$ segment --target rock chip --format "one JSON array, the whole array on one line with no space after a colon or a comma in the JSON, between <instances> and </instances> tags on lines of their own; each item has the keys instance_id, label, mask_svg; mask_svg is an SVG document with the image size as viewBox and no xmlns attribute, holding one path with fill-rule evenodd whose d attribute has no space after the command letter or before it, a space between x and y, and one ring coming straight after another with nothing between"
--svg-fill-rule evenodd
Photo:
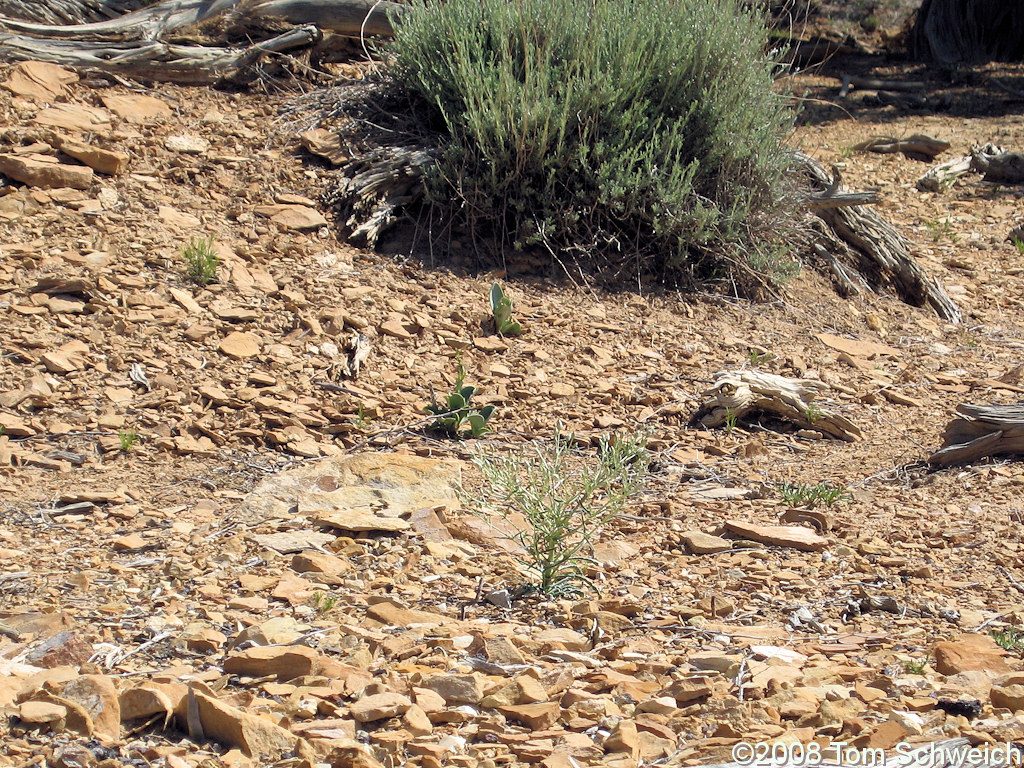
<instances>
[{"instance_id":1,"label":"rock chip","mask_svg":"<svg viewBox=\"0 0 1024 768\"><path fill-rule=\"evenodd\" d=\"M75 631L62 631L34 646L24 653L24 659L27 663L40 667L50 669L63 666L79 666L87 662L93 653L93 646Z\"/></svg>"},{"instance_id":2,"label":"rock chip","mask_svg":"<svg viewBox=\"0 0 1024 768\"><path fill-rule=\"evenodd\" d=\"M95 733L107 739L114 740L120 737L121 714L118 692L112 679L103 675L84 675L64 686L63 697L80 705L87 711L92 720Z\"/></svg>"},{"instance_id":3,"label":"rock chip","mask_svg":"<svg viewBox=\"0 0 1024 768\"><path fill-rule=\"evenodd\" d=\"M556 702L540 702L502 707L498 710L508 718L520 723L533 731L544 730L551 727L558 721L561 711L560 705Z\"/></svg>"},{"instance_id":4,"label":"rock chip","mask_svg":"<svg viewBox=\"0 0 1024 768\"><path fill-rule=\"evenodd\" d=\"M442 697L447 705L470 704L479 704L483 697L483 686L479 677L472 674L446 674L426 677L419 683L420 687L433 691Z\"/></svg>"},{"instance_id":5,"label":"rock chip","mask_svg":"<svg viewBox=\"0 0 1024 768\"><path fill-rule=\"evenodd\" d=\"M210 150L210 142L201 137L185 135L172 135L165 138L164 143L164 147L170 151L188 154L203 154Z\"/></svg>"},{"instance_id":6,"label":"rock chip","mask_svg":"<svg viewBox=\"0 0 1024 768\"><path fill-rule=\"evenodd\" d=\"M144 123L172 117L172 111L168 104L157 97L145 95L125 94L108 94L100 97L105 107L119 117L131 123Z\"/></svg>"},{"instance_id":7,"label":"rock chip","mask_svg":"<svg viewBox=\"0 0 1024 768\"><path fill-rule=\"evenodd\" d=\"M62 163L49 156L0 154L0 173L14 180L36 188L49 189L59 188L88 189L93 181L93 170L87 166L73 165Z\"/></svg>"},{"instance_id":8,"label":"rock chip","mask_svg":"<svg viewBox=\"0 0 1024 768\"><path fill-rule=\"evenodd\" d=\"M828 539L819 535L811 529L800 526L770 526L756 525L734 520L730 520L725 523L727 529L733 533L748 539L776 546L788 547L804 551L819 551L825 548L829 543Z\"/></svg>"},{"instance_id":9,"label":"rock chip","mask_svg":"<svg viewBox=\"0 0 1024 768\"><path fill-rule=\"evenodd\" d=\"M304 646L285 646L253 647L227 657L222 664L225 673L253 677L262 677L275 674L279 680L285 681L308 675L315 674L319 667L320 655L314 649Z\"/></svg>"},{"instance_id":10,"label":"rock chip","mask_svg":"<svg viewBox=\"0 0 1024 768\"><path fill-rule=\"evenodd\" d=\"M9 78L2 85L17 96L33 98L43 102L54 102L58 96L69 92L68 86L78 82L79 78L77 74L53 63L38 61L21 61L12 68Z\"/></svg>"},{"instance_id":11,"label":"rock chip","mask_svg":"<svg viewBox=\"0 0 1024 768\"><path fill-rule=\"evenodd\" d=\"M258 206L254 209L256 214L270 218L271 222L275 224L282 229L294 231L305 231L318 229L328 225L326 218L314 208L304 205L279 204L277 205Z\"/></svg>"},{"instance_id":12,"label":"rock chip","mask_svg":"<svg viewBox=\"0 0 1024 768\"><path fill-rule=\"evenodd\" d=\"M933 646L932 653L935 660L935 668L940 674L953 675L969 671L981 671L994 675L1010 672L1011 668L1006 660L1007 654L1005 650L998 646L992 638L986 635L965 634L951 641L938 642Z\"/></svg>"},{"instance_id":13,"label":"rock chip","mask_svg":"<svg viewBox=\"0 0 1024 768\"><path fill-rule=\"evenodd\" d=\"M731 549L732 543L725 539L699 531L688 531L679 535L690 554L713 554Z\"/></svg>"},{"instance_id":14,"label":"rock chip","mask_svg":"<svg viewBox=\"0 0 1024 768\"><path fill-rule=\"evenodd\" d=\"M47 724L62 723L68 713L67 707L48 701L26 701L18 706L18 717L26 723Z\"/></svg>"},{"instance_id":15,"label":"rock chip","mask_svg":"<svg viewBox=\"0 0 1024 768\"><path fill-rule=\"evenodd\" d=\"M994 707L1008 709L1014 712L1024 710L1024 684L1013 684L1002 686L994 684L990 691L990 699Z\"/></svg>"},{"instance_id":16,"label":"rock chip","mask_svg":"<svg viewBox=\"0 0 1024 768\"><path fill-rule=\"evenodd\" d=\"M54 146L59 149L65 154L79 161L95 171L109 175L118 175L124 172L127 168L129 157L126 153L103 149L89 144L62 137L55 137L52 141Z\"/></svg>"},{"instance_id":17,"label":"rock chip","mask_svg":"<svg viewBox=\"0 0 1024 768\"><path fill-rule=\"evenodd\" d=\"M221 340L218 346L219 350L224 354L232 358L241 359L252 357L259 354L261 350L261 346L257 337L252 334L245 332L236 331L229 334Z\"/></svg>"},{"instance_id":18,"label":"rock chip","mask_svg":"<svg viewBox=\"0 0 1024 768\"><path fill-rule=\"evenodd\" d=\"M312 757L311 751L304 741L287 730L265 718L249 713L225 703L212 696L198 692L193 692L202 729L205 736L227 745L237 747L248 757L261 761L274 762L291 753L297 753L301 756Z\"/></svg>"},{"instance_id":19,"label":"rock chip","mask_svg":"<svg viewBox=\"0 0 1024 768\"><path fill-rule=\"evenodd\" d=\"M450 622L449 617L425 611L410 609L391 599L385 599L368 606L367 615L388 626L407 627L411 625L443 625Z\"/></svg>"},{"instance_id":20,"label":"rock chip","mask_svg":"<svg viewBox=\"0 0 1024 768\"><path fill-rule=\"evenodd\" d=\"M366 696L359 699L350 706L350 714L357 722L364 723L402 715L413 706L413 702L406 696L396 693L385 692Z\"/></svg>"}]
</instances>

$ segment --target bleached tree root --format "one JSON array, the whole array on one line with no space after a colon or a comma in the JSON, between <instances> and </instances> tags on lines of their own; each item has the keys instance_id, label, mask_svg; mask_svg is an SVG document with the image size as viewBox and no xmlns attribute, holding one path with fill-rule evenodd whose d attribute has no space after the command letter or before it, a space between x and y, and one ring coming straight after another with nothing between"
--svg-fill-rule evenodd
<instances>
[{"instance_id":1,"label":"bleached tree root","mask_svg":"<svg viewBox=\"0 0 1024 768\"><path fill-rule=\"evenodd\" d=\"M433 154L427 150L400 148L381 149L350 161L342 166L338 184L325 194L323 200L326 205L337 209L349 232L348 241L373 248L382 233L391 225L402 208L420 199L423 194L423 178L425 170L433 161Z\"/></svg>"},{"instance_id":2,"label":"bleached tree root","mask_svg":"<svg viewBox=\"0 0 1024 768\"><path fill-rule=\"evenodd\" d=\"M874 210L860 206L834 206L814 205L811 209L828 227L836 238L846 244L857 259L856 269L874 286L891 286L903 301L915 306L931 306L941 319L958 324L962 318L961 312L937 280L929 278L910 253L910 244L893 226ZM834 178L813 158L797 153L800 168L820 194L832 190L841 193L841 185L837 174Z\"/></svg>"},{"instance_id":3,"label":"bleached tree root","mask_svg":"<svg viewBox=\"0 0 1024 768\"><path fill-rule=\"evenodd\" d=\"M948 466L968 464L986 457L1003 454L1024 454L1024 403L1012 405L980 405L962 404L955 409L962 416L951 420L942 435L943 443L941 448L930 456L928 462L938 466Z\"/></svg>"},{"instance_id":4,"label":"bleached tree root","mask_svg":"<svg viewBox=\"0 0 1024 768\"><path fill-rule=\"evenodd\" d=\"M707 427L720 427L732 420L738 421L760 414L768 414L806 429L816 431L851 443L862 436L861 430L849 420L833 410L814 403L815 396L829 389L828 385L818 380L789 378L755 370L732 370L717 373L711 386L702 393L702 402L693 420Z\"/></svg>"},{"instance_id":5,"label":"bleached tree root","mask_svg":"<svg viewBox=\"0 0 1024 768\"><path fill-rule=\"evenodd\" d=\"M1005 150L991 143L972 149L971 154L954 159L933 167L915 182L917 187L920 191L939 192L951 186L956 179L972 171L984 172L984 168L989 166L994 159L1005 154Z\"/></svg>"},{"instance_id":6,"label":"bleached tree root","mask_svg":"<svg viewBox=\"0 0 1024 768\"><path fill-rule=\"evenodd\" d=\"M402 6L388 0L183 0L167 0L115 18L79 24L51 25L38 23L28 0L0 0L0 60L43 60L83 70L176 83L203 84L238 78L241 70L255 65L264 55L309 47L320 41L323 30L356 37L393 34L390 18L402 11ZM164 39L169 33L205 22L221 19L244 25L275 22L296 25L283 33L243 48L168 44ZM69 9L77 3L83 7L110 6L110 10L126 7L125 0L61 0L67 8L60 14L43 15L43 18L75 16Z\"/></svg>"}]
</instances>

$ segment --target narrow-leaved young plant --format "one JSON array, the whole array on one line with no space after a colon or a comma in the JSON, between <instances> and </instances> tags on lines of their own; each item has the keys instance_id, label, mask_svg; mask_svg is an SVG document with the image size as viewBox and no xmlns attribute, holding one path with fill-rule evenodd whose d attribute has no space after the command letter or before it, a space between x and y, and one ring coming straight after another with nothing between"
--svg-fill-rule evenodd
<instances>
[{"instance_id":1,"label":"narrow-leaved young plant","mask_svg":"<svg viewBox=\"0 0 1024 768\"><path fill-rule=\"evenodd\" d=\"M463 492L469 507L482 517L495 513L517 528L510 538L523 549L517 558L525 570L531 586L548 597L578 596L588 591L598 593L596 585L586 574L586 569L598 563L586 554L594 538L605 524L620 511L627 500L640 490L647 474L650 460L646 448L647 434L605 437L600 440L595 463L583 464L574 455L572 438L556 428L553 442L549 446L533 445L531 450L497 456L477 453L472 460L484 477L486 488L479 498ZM520 514L528 525L522 526Z\"/></svg>"}]
</instances>

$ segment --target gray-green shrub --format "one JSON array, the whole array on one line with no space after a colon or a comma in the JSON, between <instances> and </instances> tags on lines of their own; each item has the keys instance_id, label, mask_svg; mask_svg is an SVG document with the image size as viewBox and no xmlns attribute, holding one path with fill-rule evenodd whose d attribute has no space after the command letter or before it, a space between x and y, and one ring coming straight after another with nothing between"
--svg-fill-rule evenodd
<instances>
[{"instance_id":1,"label":"gray-green shrub","mask_svg":"<svg viewBox=\"0 0 1024 768\"><path fill-rule=\"evenodd\" d=\"M778 278L788 259L777 245L788 218L786 172L789 156L780 143L793 124L785 99L772 89L775 70L763 17L735 0L454 0L427 3L414 0L397 25L392 69L399 84L425 99L445 136L427 190L431 201L445 205L476 231L490 231L521 246L540 243L552 252L571 249L662 270L726 265L731 278Z\"/></svg>"}]
</instances>

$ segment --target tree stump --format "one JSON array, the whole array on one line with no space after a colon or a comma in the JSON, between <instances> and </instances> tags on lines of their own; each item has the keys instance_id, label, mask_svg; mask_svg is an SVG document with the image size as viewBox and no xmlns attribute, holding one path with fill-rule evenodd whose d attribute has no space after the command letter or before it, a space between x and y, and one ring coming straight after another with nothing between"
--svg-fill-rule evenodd
<instances>
[{"instance_id":1,"label":"tree stump","mask_svg":"<svg viewBox=\"0 0 1024 768\"><path fill-rule=\"evenodd\" d=\"M962 416L951 421L943 433L943 446L929 457L929 463L944 467L971 463L979 459L999 454L1024 454L1024 403L1010 405L979 405L965 404L958 406L956 410Z\"/></svg>"},{"instance_id":2,"label":"tree stump","mask_svg":"<svg viewBox=\"0 0 1024 768\"><path fill-rule=\"evenodd\" d=\"M714 383L702 393L702 403L694 417L695 422L707 427L720 427L732 420L736 421L760 414L769 414L805 429L813 430L851 443L862 436L861 430L849 420L834 411L812 402L817 395L829 389L829 385L819 380L795 379L750 369L718 372L715 376Z\"/></svg>"}]
</instances>

